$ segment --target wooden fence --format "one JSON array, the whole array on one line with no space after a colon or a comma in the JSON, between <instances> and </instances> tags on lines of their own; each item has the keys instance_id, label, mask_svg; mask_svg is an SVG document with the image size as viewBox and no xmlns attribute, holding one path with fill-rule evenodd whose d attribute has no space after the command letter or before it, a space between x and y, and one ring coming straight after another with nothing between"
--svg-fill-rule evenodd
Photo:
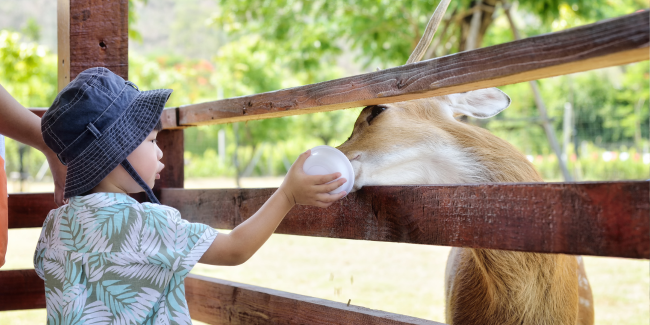
<instances>
[{"instance_id":1,"label":"wooden fence","mask_svg":"<svg viewBox=\"0 0 650 325\"><path fill-rule=\"evenodd\" d=\"M649 259L650 255L650 182L646 181L536 184L499 184L366 187L326 209L298 206L292 210L278 228L277 233L311 236L553 253L577 254ZM645 11L567 30L384 70L285 90L166 109L163 114L164 129L158 136L165 167L154 189L162 203L179 209L184 218L216 227L231 229L252 215L275 189L225 189L183 190L183 128L198 125L235 122L333 110L462 92L641 61L649 58L649 11ZM232 282L191 275L186 279L186 294L192 318L210 323L263 324L440 324L431 321ZM126 79L128 70L128 0L97 1L85 0L58 0L59 70L59 88L63 87L80 72L90 67L105 66ZM33 270L0 271L0 310L45 308L44 284ZM52 193L39 194L12 194L9 198L9 228L41 227L47 212L55 207ZM44 110L33 110L40 116Z\"/></svg>"}]
</instances>

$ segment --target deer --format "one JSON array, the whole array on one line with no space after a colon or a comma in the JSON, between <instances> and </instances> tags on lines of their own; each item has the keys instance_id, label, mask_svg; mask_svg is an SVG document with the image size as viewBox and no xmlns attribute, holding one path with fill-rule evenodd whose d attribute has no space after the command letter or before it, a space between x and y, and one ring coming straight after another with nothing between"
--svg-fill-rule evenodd
<instances>
[{"instance_id":1,"label":"deer","mask_svg":"<svg viewBox=\"0 0 650 325\"><path fill-rule=\"evenodd\" d=\"M459 116L469 116L481 119L492 117L510 106L510 98L496 87L454 94L365 107L356 119L351 136L337 148L344 153L351 163L356 174L352 193L366 186L387 185L542 182L542 178L525 156L509 143L495 136L485 129L460 121ZM572 324L589 325L594 323L594 313L592 293L581 256L453 247L448 255L445 276L446 323L451 324ZM442 0L429 22L422 38L407 63L419 62L451 0Z\"/></svg>"}]
</instances>

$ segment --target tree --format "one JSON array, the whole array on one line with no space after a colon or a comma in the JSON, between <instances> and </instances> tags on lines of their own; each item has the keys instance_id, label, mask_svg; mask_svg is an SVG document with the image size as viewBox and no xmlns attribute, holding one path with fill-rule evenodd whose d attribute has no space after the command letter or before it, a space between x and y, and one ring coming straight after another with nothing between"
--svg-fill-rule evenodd
<instances>
[{"instance_id":1,"label":"tree","mask_svg":"<svg viewBox=\"0 0 650 325\"><path fill-rule=\"evenodd\" d=\"M338 54L352 50L356 59L366 66L376 63L389 67L403 64L419 40L429 18L435 8L434 2L422 0L388 1L364 0L351 1L339 0L278 0L272 1L250 0L218 0L222 11L215 13L214 23L216 27L227 32L233 39L253 34L259 35L258 47L270 50L270 54L287 63L293 72L302 72L318 70L332 64ZM465 50L472 17L479 13L477 44L472 47L480 47L487 31L492 24L497 7L509 4L504 0L458 0L451 3L447 11L448 16L437 37L443 41L433 42L442 45L441 54ZM563 8L569 8L585 22L621 15L646 6L642 0L630 0L617 6L586 0L526 0L518 2L525 14L535 17L539 22L534 28L547 31L554 19L559 18Z\"/></svg>"}]
</instances>

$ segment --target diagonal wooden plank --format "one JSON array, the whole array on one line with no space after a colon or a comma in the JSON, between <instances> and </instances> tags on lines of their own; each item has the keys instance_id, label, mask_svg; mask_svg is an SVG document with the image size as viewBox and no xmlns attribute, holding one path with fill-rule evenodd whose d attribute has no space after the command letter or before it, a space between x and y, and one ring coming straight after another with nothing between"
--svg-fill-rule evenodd
<instances>
[{"instance_id":1,"label":"diagonal wooden plank","mask_svg":"<svg viewBox=\"0 0 650 325\"><path fill-rule=\"evenodd\" d=\"M460 53L380 71L293 88L253 95L178 107L178 124L183 126L212 124L270 118L394 102L442 95L533 80L646 60L650 57L648 47L650 40L649 21L649 10L567 30L538 36L498 45Z\"/></svg>"},{"instance_id":2,"label":"diagonal wooden plank","mask_svg":"<svg viewBox=\"0 0 650 325\"><path fill-rule=\"evenodd\" d=\"M644 181L622 182L448 185L440 186L396 186L366 187L326 209L304 206L298 206L291 210L275 232L284 234L407 243L551 253L577 254L635 258L650 258L650 182ZM162 189L161 203L180 209L182 217L192 222L205 223L213 227L231 229L254 214L276 189L241 189L213 190Z\"/></svg>"},{"instance_id":3,"label":"diagonal wooden plank","mask_svg":"<svg viewBox=\"0 0 650 325\"><path fill-rule=\"evenodd\" d=\"M379 325L386 324L396 325L401 324L428 324L433 325L442 323L401 315L395 314L337 302L233 282L191 274L185 280L187 301L192 319L212 324L349 324L354 325L375 324Z\"/></svg>"},{"instance_id":4,"label":"diagonal wooden plank","mask_svg":"<svg viewBox=\"0 0 650 325\"><path fill-rule=\"evenodd\" d=\"M354 324L375 324L398 325L403 324L440 325L440 323L403 315L395 314L337 302L212 278L190 274L185 280L185 294L192 319L214 324ZM0 271L0 311L46 308L44 282L36 273L34 269L20 270Z\"/></svg>"}]
</instances>

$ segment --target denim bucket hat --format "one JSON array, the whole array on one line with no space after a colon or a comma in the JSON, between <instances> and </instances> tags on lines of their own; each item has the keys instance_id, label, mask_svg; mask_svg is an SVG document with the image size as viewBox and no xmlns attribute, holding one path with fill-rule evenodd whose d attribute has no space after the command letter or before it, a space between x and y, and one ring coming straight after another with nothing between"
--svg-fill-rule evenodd
<instances>
[{"instance_id":1,"label":"denim bucket hat","mask_svg":"<svg viewBox=\"0 0 650 325\"><path fill-rule=\"evenodd\" d=\"M44 141L58 156L67 169L64 197L68 198L83 194L96 186L113 170L121 164L130 175L144 190L152 202L159 203L149 186L141 178L126 158L143 142L159 122L164 106L172 91L171 89L161 89L141 92L136 85L124 79L103 67L95 67L83 71L58 94L53 104L42 117L41 128Z\"/></svg>"}]
</instances>

